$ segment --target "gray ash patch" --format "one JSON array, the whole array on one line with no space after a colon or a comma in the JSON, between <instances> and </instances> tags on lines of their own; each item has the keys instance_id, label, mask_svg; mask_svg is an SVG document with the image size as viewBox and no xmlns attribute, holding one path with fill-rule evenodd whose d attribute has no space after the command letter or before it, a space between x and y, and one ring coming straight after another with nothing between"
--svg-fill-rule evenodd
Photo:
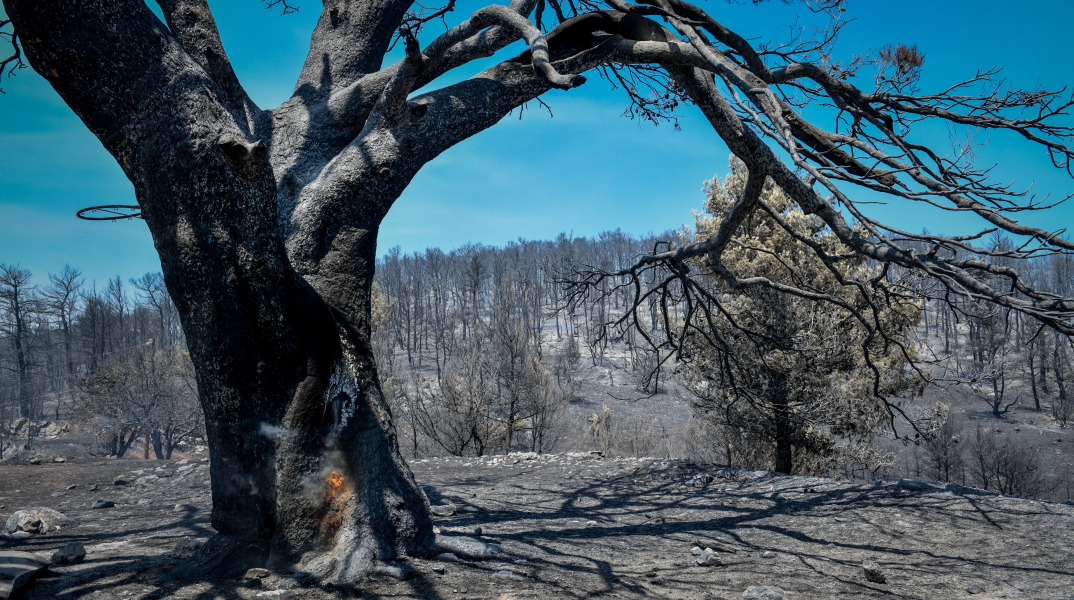
<instances>
[{"instance_id":1,"label":"gray ash patch","mask_svg":"<svg viewBox=\"0 0 1074 600\"><path fill-rule=\"evenodd\" d=\"M790 599L847 597L874 598L1068 598L1074 586L1074 507L1005 497L958 494L939 485L932 491L919 491L893 481L867 484L730 469L684 461L643 458L606 459L588 452L556 455L519 454L471 459L439 458L413 461L411 466L433 504L454 506L456 513L434 520L442 535L498 544L504 551L485 560L409 560L406 579L378 574L354 588L335 588L273 572L254 587L241 580L193 584L163 583L159 579L177 563L176 548L200 544L211 535L206 465L164 465L174 476L161 478L154 462L126 461L0 466L5 498L18 488L18 507L8 498L0 518L28 505L55 507L76 521L71 527L21 540L0 538L0 549L26 550L46 555L72 542L84 543L88 555L82 563L50 567L53 575L37 580L24 593L28 600L89 597L113 600L176 598L256 598L269 591L294 598L333 599L353 596L393 598L740 598L748 588L777 587ZM866 561L882 570L885 583L870 582L862 568ZM712 551L720 560L699 564L693 549ZM116 502L112 509L90 509L92 501L103 498ZM118 474L131 477L127 487L110 484ZM137 468L117 469L117 462Z\"/></svg>"}]
</instances>

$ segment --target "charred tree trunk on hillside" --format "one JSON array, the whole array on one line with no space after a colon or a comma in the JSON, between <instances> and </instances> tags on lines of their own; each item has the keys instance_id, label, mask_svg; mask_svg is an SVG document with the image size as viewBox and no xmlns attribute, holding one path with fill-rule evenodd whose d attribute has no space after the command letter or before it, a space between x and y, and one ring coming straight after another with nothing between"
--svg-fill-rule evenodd
<instances>
[{"instance_id":1,"label":"charred tree trunk on hillside","mask_svg":"<svg viewBox=\"0 0 1074 600\"><path fill-rule=\"evenodd\" d=\"M377 228L386 211L420 163L392 176L395 141L386 139L386 151L367 153L345 169L363 179L341 198L313 186L301 197L285 200L308 205L302 228L282 214L281 197L295 188L296 173L282 175L281 194L269 155L272 130L288 125L255 108L230 77L214 71L211 48L200 48L206 66L199 63L196 42L173 38L141 2L87 2L62 12L42 2L5 2L10 16L16 21L29 59L99 138L131 179L161 261L165 281L178 310L195 367L211 455L212 525L218 532L191 570L201 577L273 561L288 565L301 561L304 569L327 578L354 580L368 572L373 561L429 553L435 544L426 499L399 454L389 411L381 393L370 347L369 310ZM170 15L205 28L213 24L196 2L161 3L187 13ZM183 22L170 22L181 39Z\"/></svg>"}]
</instances>

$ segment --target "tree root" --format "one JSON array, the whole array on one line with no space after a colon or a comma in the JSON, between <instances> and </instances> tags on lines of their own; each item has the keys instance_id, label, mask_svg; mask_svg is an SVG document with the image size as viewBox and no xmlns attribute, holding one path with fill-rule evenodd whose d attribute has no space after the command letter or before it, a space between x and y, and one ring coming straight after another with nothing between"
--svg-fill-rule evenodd
<instances>
[{"instance_id":1,"label":"tree root","mask_svg":"<svg viewBox=\"0 0 1074 600\"><path fill-rule=\"evenodd\" d=\"M265 547L255 544L242 542L227 534L216 534L200 547L193 556L182 561L179 565L163 576L162 580L167 581L221 580L241 577L248 569L263 566L268 558L268 553Z\"/></svg>"}]
</instances>

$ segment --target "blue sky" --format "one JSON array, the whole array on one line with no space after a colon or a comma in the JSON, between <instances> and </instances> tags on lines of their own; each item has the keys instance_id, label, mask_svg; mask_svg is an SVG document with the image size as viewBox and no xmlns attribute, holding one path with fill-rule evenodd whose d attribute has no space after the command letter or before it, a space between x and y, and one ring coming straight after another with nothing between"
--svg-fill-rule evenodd
<instances>
[{"instance_id":1,"label":"blue sky","mask_svg":"<svg viewBox=\"0 0 1074 600\"><path fill-rule=\"evenodd\" d=\"M389 214L380 234L380 253L398 244L407 253L435 245L448 250L470 242L497 245L520 238L545 240L563 232L587 236L618 227L629 233L659 232L693 222L690 210L701 207L703 181L727 171L728 151L695 111L682 111L680 132L665 124L658 127L620 117L626 103L595 75L582 88L545 95L554 117L537 104L452 149L424 169ZM134 204L133 189L111 157L40 77L27 68L0 84L0 223L0 262L18 263L34 272L39 282L68 262L99 282L118 274L124 279L160 269L146 226L139 221L95 223L75 219L77 209L96 204ZM1074 83L1074 38L1068 32L1074 20L1074 2L1057 0L993 1L948 0L885 2L850 0L846 14L854 18L839 40L836 59L897 42L916 44L925 55L925 89L929 90L971 76L976 69L1002 65L1012 85L1058 88ZM254 0L212 1L228 53L246 89L263 108L277 105L289 95L305 56L320 2L302 0L299 14L284 16ZM997 178L1059 197L1074 193L1074 182L1050 166L1045 153L1005 135L982 136L981 162L998 162ZM799 12L802 26L809 22L801 5L730 3L715 0L705 4L714 16L752 40L785 39ZM870 206L871 211L911 231L960 228L959 222L898 204ZM1032 220L1035 224L1052 229L1074 224L1074 204ZM946 131L928 131L927 142L945 144ZM456 13L468 15L478 4L462 0Z\"/></svg>"}]
</instances>

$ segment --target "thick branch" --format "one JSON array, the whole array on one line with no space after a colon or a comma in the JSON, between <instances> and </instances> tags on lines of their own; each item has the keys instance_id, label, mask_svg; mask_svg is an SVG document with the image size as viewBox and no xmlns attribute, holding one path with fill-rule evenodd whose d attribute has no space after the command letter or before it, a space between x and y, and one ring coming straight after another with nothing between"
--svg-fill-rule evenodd
<instances>
[{"instance_id":1,"label":"thick branch","mask_svg":"<svg viewBox=\"0 0 1074 600\"><path fill-rule=\"evenodd\" d=\"M242 88L226 55L214 18L206 0L157 0L164 14L169 28L178 41L191 56L204 67L219 89L223 100L233 111L245 112L248 106L257 110Z\"/></svg>"},{"instance_id":2,"label":"thick branch","mask_svg":"<svg viewBox=\"0 0 1074 600\"><path fill-rule=\"evenodd\" d=\"M365 75L380 70L385 53L413 0L326 0L316 28L312 36L310 50L296 85L295 94L309 101L322 101L334 91L345 88Z\"/></svg>"}]
</instances>

